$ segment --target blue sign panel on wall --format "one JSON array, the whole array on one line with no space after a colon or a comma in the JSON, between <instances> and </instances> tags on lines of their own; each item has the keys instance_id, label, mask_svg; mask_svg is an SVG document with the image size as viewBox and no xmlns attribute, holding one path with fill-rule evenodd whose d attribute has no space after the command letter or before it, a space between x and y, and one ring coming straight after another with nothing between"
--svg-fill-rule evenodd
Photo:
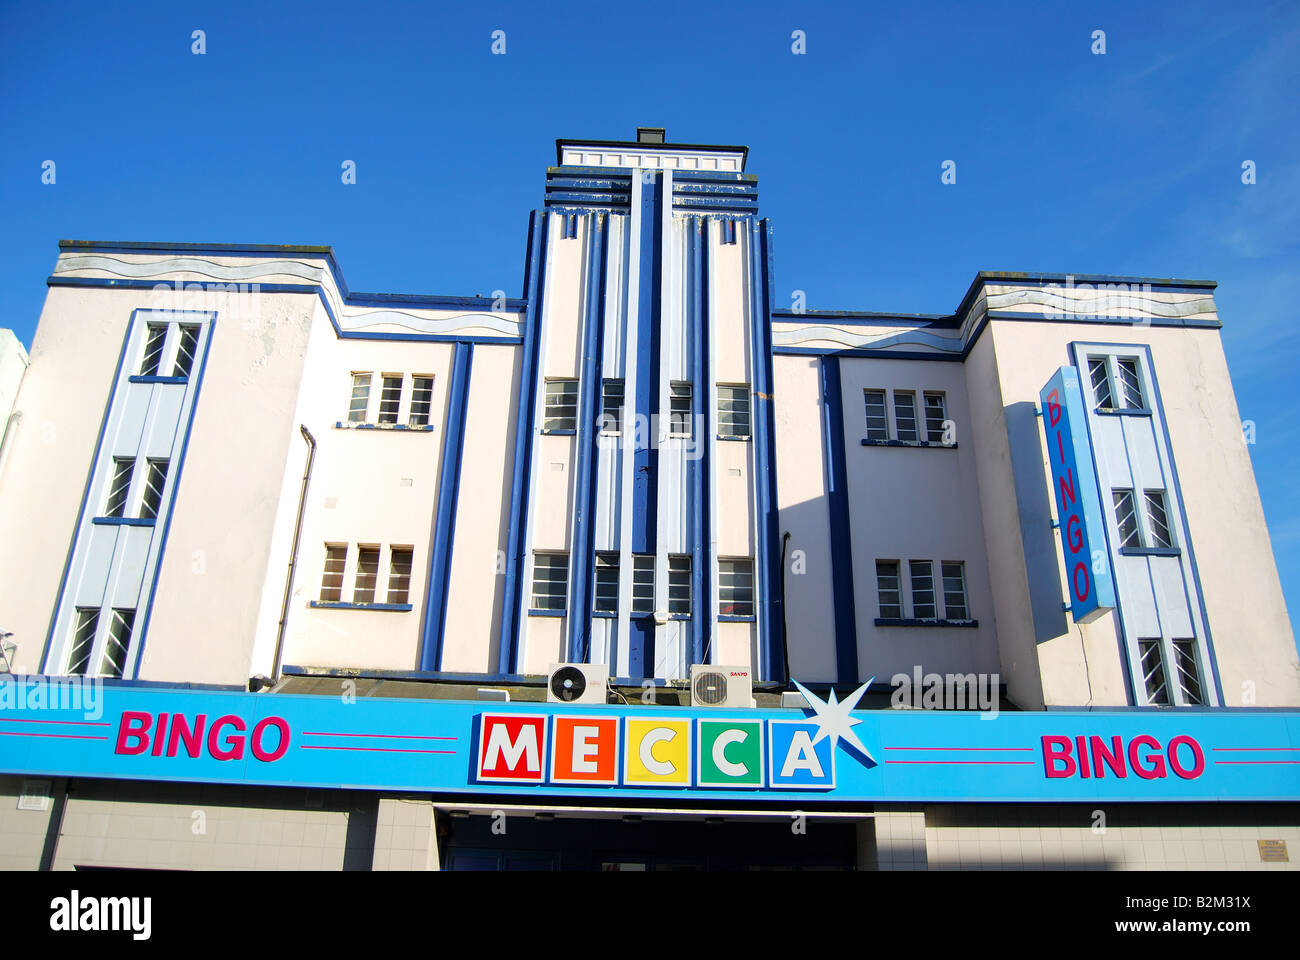
<instances>
[{"instance_id":1,"label":"blue sign panel on wall","mask_svg":"<svg viewBox=\"0 0 1300 960\"><path fill-rule=\"evenodd\" d=\"M1095 473L1093 469L1078 371L1072 366L1062 366L1040 391L1041 407L1068 581L1071 614L1077 623L1088 623L1109 612L1115 605L1115 593Z\"/></svg>"},{"instance_id":2,"label":"blue sign panel on wall","mask_svg":"<svg viewBox=\"0 0 1300 960\"><path fill-rule=\"evenodd\" d=\"M889 801L1293 801L1300 797L1300 711L1157 710L983 713L912 710L856 710L809 695L809 708L736 711L627 705L604 706L208 692L169 688L101 685L92 702L73 702L55 679L0 677L0 772L8 774L424 792L444 795L695 800L822 802Z\"/></svg>"}]
</instances>

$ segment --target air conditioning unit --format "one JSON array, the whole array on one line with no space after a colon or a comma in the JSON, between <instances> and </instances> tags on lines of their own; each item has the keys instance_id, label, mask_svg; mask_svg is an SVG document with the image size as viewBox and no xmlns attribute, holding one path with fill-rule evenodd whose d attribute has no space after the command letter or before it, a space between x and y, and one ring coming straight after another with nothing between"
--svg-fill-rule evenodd
<instances>
[{"instance_id":1,"label":"air conditioning unit","mask_svg":"<svg viewBox=\"0 0 1300 960\"><path fill-rule=\"evenodd\" d=\"M752 675L749 666L734 666L694 664L691 668L691 706L700 707L748 708L755 705L752 688Z\"/></svg>"},{"instance_id":2,"label":"air conditioning unit","mask_svg":"<svg viewBox=\"0 0 1300 960\"><path fill-rule=\"evenodd\" d=\"M606 704L609 673L608 665L601 663L561 663L548 666L547 702L561 703Z\"/></svg>"}]
</instances>

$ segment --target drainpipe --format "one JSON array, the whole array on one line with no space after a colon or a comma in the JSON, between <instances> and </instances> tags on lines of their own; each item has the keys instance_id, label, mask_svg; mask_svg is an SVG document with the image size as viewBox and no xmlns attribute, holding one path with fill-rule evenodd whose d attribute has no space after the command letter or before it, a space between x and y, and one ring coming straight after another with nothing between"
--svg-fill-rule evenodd
<instances>
[{"instance_id":1,"label":"drainpipe","mask_svg":"<svg viewBox=\"0 0 1300 960\"><path fill-rule=\"evenodd\" d=\"M280 679L281 658L294 577L298 558L302 526L307 492L316 450L316 441L305 425L300 425L301 434L308 445L308 455L303 477L284 592L281 615L278 626L271 678L273 683Z\"/></svg>"},{"instance_id":2,"label":"drainpipe","mask_svg":"<svg viewBox=\"0 0 1300 960\"><path fill-rule=\"evenodd\" d=\"M0 473L2 473L13 438L16 434L23 416L22 411L15 411L7 419L2 439L0 439Z\"/></svg>"}]
</instances>

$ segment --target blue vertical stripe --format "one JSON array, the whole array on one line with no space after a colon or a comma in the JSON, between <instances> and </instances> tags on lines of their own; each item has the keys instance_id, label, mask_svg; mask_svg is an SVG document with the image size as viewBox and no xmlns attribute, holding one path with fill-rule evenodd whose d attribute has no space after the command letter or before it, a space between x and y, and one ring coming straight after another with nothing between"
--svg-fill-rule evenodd
<instances>
[{"instance_id":1,"label":"blue vertical stripe","mask_svg":"<svg viewBox=\"0 0 1300 960\"><path fill-rule=\"evenodd\" d=\"M835 632L837 681L844 684L858 682L858 668L852 550L848 493L840 360L832 356L820 357L822 399L825 415L823 419L824 477L827 493L833 605Z\"/></svg>"},{"instance_id":2,"label":"blue vertical stripe","mask_svg":"<svg viewBox=\"0 0 1300 960\"><path fill-rule=\"evenodd\" d=\"M524 294L527 299L517 397L517 404L508 541L502 602L502 616L498 647L498 672L512 675L517 669L519 632L517 618L520 607L520 590L525 561L523 544L527 515L538 360L548 218L544 212L534 211L530 216Z\"/></svg>"},{"instance_id":3,"label":"blue vertical stripe","mask_svg":"<svg viewBox=\"0 0 1300 960\"><path fill-rule=\"evenodd\" d=\"M710 528L709 454L713 443L713 432L710 428L710 389L707 358L708 342L708 249L703 220L693 216L685 233L688 261L687 280L690 285L688 335L692 337L693 413L696 419L698 458L690 464L694 507L692 518L692 663L703 663L712 623Z\"/></svg>"},{"instance_id":4,"label":"blue vertical stripe","mask_svg":"<svg viewBox=\"0 0 1300 960\"><path fill-rule=\"evenodd\" d=\"M605 289L609 232L605 213L589 214L587 286L577 434L578 448L578 468L575 479L573 533L570 554L571 583L568 616L567 659L571 662L587 662L590 650L591 611L590 594L594 552L596 485L595 456L601 398L604 323L606 302Z\"/></svg>"},{"instance_id":5,"label":"blue vertical stripe","mask_svg":"<svg viewBox=\"0 0 1300 960\"><path fill-rule=\"evenodd\" d=\"M440 468L434 532L426 594L424 630L421 639L419 659L421 671L440 671L450 570L453 549L460 474L463 456L465 424L472 360L473 344L457 342L453 358L451 379L448 388L448 407Z\"/></svg>"}]
</instances>

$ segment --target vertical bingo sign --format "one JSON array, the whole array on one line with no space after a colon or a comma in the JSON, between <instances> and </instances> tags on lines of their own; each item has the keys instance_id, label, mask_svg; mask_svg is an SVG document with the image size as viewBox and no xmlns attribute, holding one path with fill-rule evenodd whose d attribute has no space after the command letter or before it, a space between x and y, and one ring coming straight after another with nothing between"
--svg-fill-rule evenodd
<instances>
[{"instance_id":1,"label":"vertical bingo sign","mask_svg":"<svg viewBox=\"0 0 1300 960\"><path fill-rule=\"evenodd\" d=\"M1071 613L1076 622L1089 623L1115 607L1115 596L1095 474L1092 468L1083 401L1078 372L1073 366L1062 366L1041 390L1040 400L1069 588Z\"/></svg>"}]
</instances>

